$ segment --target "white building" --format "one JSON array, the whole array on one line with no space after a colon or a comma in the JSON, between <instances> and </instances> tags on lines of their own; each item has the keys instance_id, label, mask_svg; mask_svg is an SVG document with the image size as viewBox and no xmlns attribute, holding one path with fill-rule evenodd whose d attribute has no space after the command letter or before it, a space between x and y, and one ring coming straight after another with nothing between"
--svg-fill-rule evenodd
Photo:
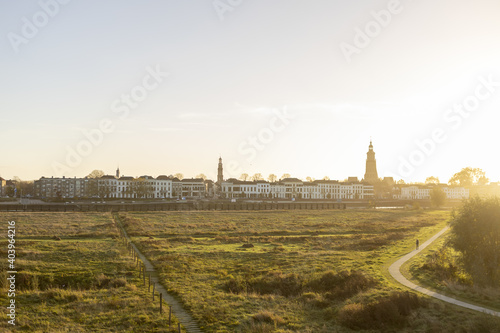
<instances>
[{"instance_id":1,"label":"white building","mask_svg":"<svg viewBox=\"0 0 500 333\"><path fill-rule=\"evenodd\" d=\"M400 188L400 194L395 196L396 199L411 200L426 200L430 199L430 195L432 190L433 190L434 186L410 185L412 186L404 186ZM465 199L469 198L469 189L461 187L452 187L445 185L437 185L443 190L446 195L446 199Z\"/></svg>"},{"instance_id":2,"label":"white building","mask_svg":"<svg viewBox=\"0 0 500 333\"><path fill-rule=\"evenodd\" d=\"M304 182L296 178L287 178L273 184L265 181L242 181L235 179L229 179L221 183L221 194L223 198L272 199L290 199L294 198L301 199L369 199L373 197L373 186L366 183L354 182L349 182L345 183L331 180L321 180L310 182Z\"/></svg>"},{"instance_id":3,"label":"white building","mask_svg":"<svg viewBox=\"0 0 500 333\"><path fill-rule=\"evenodd\" d=\"M182 191L181 193L182 197L187 198L202 198L206 197L206 187L204 179L200 178L195 178L191 179L184 179L181 181Z\"/></svg>"},{"instance_id":4,"label":"white building","mask_svg":"<svg viewBox=\"0 0 500 333\"><path fill-rule=\"evenodd\" d=\"M445 192L448 199L468 199L469 197L469 189L468 189L461 187L444 187L443 190Z\"/></svg>"},{"instance_id":5,"label":"white building","mask_svg":"<svg viewBox=\"0 0 500 333\"><path fill-rule=\"evenodd\" d=\"M107 175L98 179L98 196L106 198L137 199L157 199L172 198L173 179L163 175L156 178L149 176L143 176L136 178L123 176L119 178Z\"/></svg>"}]
</instances>

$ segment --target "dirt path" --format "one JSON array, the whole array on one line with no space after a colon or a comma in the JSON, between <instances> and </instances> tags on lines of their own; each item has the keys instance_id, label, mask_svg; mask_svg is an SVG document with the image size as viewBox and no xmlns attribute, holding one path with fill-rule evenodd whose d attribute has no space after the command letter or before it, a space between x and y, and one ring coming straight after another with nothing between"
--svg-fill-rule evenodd
<instances>
[{"instance_id":1,"label":"dirt path","mask_svg":"<svg viewBox=\"0 0 500 333\"><path fill-rule=\"evenodd\" d=\"M158 293L162 293L162 297L168 305L172 306L172 311L182 325L183 325L187 332L197 333L201 333L203 332L199 327L195 320L183 307L173 296L169 294L165 288L161 285L159 281L158 274L149 260L139 251L135 245L131 240L119 219L113 217L118 225L122 230L126 238L130 243L135 250L141 260L144 264L146 272L146 276L151 275L151 279L152 283L156 283L155 289Z\"/></svg>"},{"instance_id":2,"label":"dirt path","mask_svg":"<svg viewBox=\"0 0 500 333\"><path fill-rule=\"evenodd\" d=\"M451 298L430 290L424 288L413 283L407 279L401 274L400 269L403 264L424 249L447 231L448 231L449 227L447 226L440 231L424 243L419 246L419 250L415 250L405 255L392 264L389 268L389 272L393 278L397 280L400 283L407 287L424 294L441 300L450 303L466 308L481 312L500 317L500 312L495 311Z\"/></svg>"}]
</instances>

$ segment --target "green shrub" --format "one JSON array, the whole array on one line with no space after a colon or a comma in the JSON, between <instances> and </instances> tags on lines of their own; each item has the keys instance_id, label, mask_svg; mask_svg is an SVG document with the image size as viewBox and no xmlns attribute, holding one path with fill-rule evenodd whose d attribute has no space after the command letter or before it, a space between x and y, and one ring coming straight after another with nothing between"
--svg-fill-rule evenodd
<instances>
[{"instance_id":1,"label":"green shrub","mask_svg":"<svg viewBox=\"0 0 500 333\"><path fill-rule=\"evenodd\" d=\"M110 285L110 286L114 288L125 287L127 284L127 280L124 278L115 278L111 280Z\"/></svg>"},{"instance_id":2,"label":"green shrub","mask_svg":"<svg viewBox=\"0 0 500 333\"><path fill-rule=\"evenodd\" d=\"M111 279L107 276L101 273L95 279L95 284L97 288L106 288L109 286Z\"/></svg>"},{"instance_id":3,"label":"green shrub","mask_svg":"<svg viewBox=\"0 0 500 333\"><path fill-rule=\"evenodd\" d=\"M307 288L313 291L326 293L325 297L329 299L346 299L364 290L366 290L376 285L376 281L370 277L365 276L364 274L358 271L342 271L338 273L331 271L327 271L322 276L307 283Z\"/></svg>"},{"instance_id":4,"label":"green shrub","mask_svg":"<svg viewBox=\"0 0 500 333\"><path fill-rule=\"evenodd\" d=\"M454 217L451 223L451 239L450 244L456 250L462 253L461 259L466 270L472 277L475 284L482 286L500 287L500 251L500 198L496 197L485 199L476 197L468 200L463 204L459 211Z\"/></svg>"},{"instance_id":5,"label":"green shrub","mask_svg":"<svg viewBox=\"0 0 500 333\"><path fill-rule=\"evenodd\" d=\"M81 291L61 289L57 288L52 288L40 294L41 299L46 300L50 300L60 302L73 302L81 300L83 298L82 293Z\"/></svg>"},{"instance_id":6,"label":"green shrub","mask_svg":"<svg viewBox=\"0 0 500 333\"><path fill-rule=\"evenodd\" d=\"M380 329L392 327L393 328L402 328L408 321L408 315L414 310L424 305L421 300L417 295L407 292L396 292L388 296L380 299L372 303L366 305L358 303L348 304L341 309L338 314L338 319L341 324L352 329Z\"/></svg>"},{"instance_id":7,"label":"green shrub","mask_svg":"<svg viewBox=\"0 0 500 333\"><path fill-rule=\"evenodd\" d=\"M470 332L493 333L494 333L498 332L500 325L500 318L491 316L489 315L484 315L486 316L477 318L467 325Z\"/></svg>"},{"instance_id":8,"label":"green shrub","mask_svg":"<svg viewBox=\"0 0 500 333\"><path fill-rule=\"evenodd\" d=\"M266 275L253 278L246 278L238 277L236 278L232 277L224 284L224 289L229 292L236 293L251 292L263 295L266 294L270 294L281 295L286 297L298 295L302 292L304 280L300 276L294 273L288 274L284 274L281 272L271 272Z\"/></svg>"},{"instance_id":9,"label":"green shrub","mask_svg":"<svg viewBox=\"0 0 500 333\"><path fill-rule=\"evenodd\" d=\"M111 278L103 274L99 274L95 279L95 284L96 288L100 289L115 288L123 287L127 285L127 282L125 278Z\"/></svg>"},{"instance_id":10,"label":"green shrub","mask_svg":"<svg viewBox=\"0 0 500 333\"><path fill-rule=\"evenodd\" d=\"M376 281L369 277L358 271L342 271L338 273L331 271L326 272L321 276L306 283L304 278L294 273L287 274L277 271L265 275L252 278L239 276L237 277L229 276L229 280L224 284L223 289L232 293L255 293L263 295L268 294L280 295L287 297L300 295L305 291L310 291L318 293L323 293L325 298L331 300L348 298L375 285Z\"/></svg>"},{"instance_id":11,"label":"green shrub","mask_svg":"<svg viewBox=\"0 0 500 333\"><path fill-rule=\"evenodd\" d=\"M327 308L330 304L331 303L322 296L323 295L313 292L305 292L300 296L300 300L306 304L308 304L312 306L313 307L322 309Z\"/></svg>"},{"instance_id":12,"label":"green shrub","mask_svg":"<svg viewBox=\"0 0 500 333\"><path fill-rule=\"evenodd\" d=\"M265 310L267 311L262 311L252 316L252 320L255 322L259 322L277 324L284 324L285 321L279 316L270 311Z\"/></svg>"},{"instance_id":13,"label":"green shrub","mask_svg":"<svg viewBox=\"0 0 500 333\"><path fill-rule=\"evenodd\" d=\"M228 281L225 283L224 288L226 291L239 294L240 293L248 292L248 290L247 281L243 278L239 276L236 277L230 276Z\"/></svg>"}]
</instances>

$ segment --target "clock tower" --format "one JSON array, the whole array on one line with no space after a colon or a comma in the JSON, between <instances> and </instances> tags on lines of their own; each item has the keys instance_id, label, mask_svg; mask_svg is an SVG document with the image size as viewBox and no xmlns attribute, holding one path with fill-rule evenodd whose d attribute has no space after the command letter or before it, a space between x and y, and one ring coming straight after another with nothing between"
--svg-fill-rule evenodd
<instances>
[{"instance_id":1,"label":"clock tower","mask_svg":"<svg viewBox=\"0 0 500 333\"><path fill-rule=\"evenodd\" d=\"M366 169L364 177L364 180L373 184L379 181L376 165L375 153L373 149L372 141L370 140L369 150L367 153L366 165Z\"/></svg>"},{"instance_id":2,"label":"clock tower","mask_svg":"<svg viewBox=\"0 0 500 333\"><path fill-rule=\"evenodd\" d=\"M222 184L223 180L223 168L222 159L220 156L219 160L218 167L217 184L220 186Z\"/></svg>"}]
</instances>

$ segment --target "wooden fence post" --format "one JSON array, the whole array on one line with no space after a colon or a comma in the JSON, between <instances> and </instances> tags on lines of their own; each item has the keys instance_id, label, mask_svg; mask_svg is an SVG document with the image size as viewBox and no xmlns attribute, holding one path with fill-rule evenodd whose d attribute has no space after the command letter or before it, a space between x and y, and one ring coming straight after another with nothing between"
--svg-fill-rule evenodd
<instances>
[{"instance_id":1,"label":"wooden fence post","mask_svg":"<svg viewBox=\"0 0 500 333\"><path fill-rule=\"evenodd\" d=\"M181 333L181 325L182 324L178 323L178 332Z\"/></svg>"},{"instance_id":2,"label":"wooden fence post","mask_svg":"<svg viewBox=\"0 0 500 333\"><path fill-rule=\"evenodd\" d=\"M149 274L148 277L148 292L150 292L151 284L151 274Z\"/></svg>"},{"instance_id":3,"label":"wooden fence post","mask_svg":"<svg viewBox=\"0 0 500 333\"><path fill-rule=\"evenodd\" d=\"M172 310L172 306L169 306L169 329L171 326L171 322Z\"/></svg>"},{"instance_id":4,"label":"wooden fence post","mask_svg":"<svg viewBox=\"0 0 500 333\"><path fill-rule=\"evenodd\" d=\"M160 293L160 314L162 314L162 293Z\"/></svg>"},{"instance_id":5,"label":"wooden fence post","mask_svg":"<svg viewBox=\"0 0 500 333\"><path fill-rule=\"evenodd\" d=\"M143 263L143 283L145 287L145 266Z\"/></svg>"},{"instance_id":6,"label":"wooden fence post","mask_svg":"<svg viewBox=\"0 0 500 333\"><path fill-rule=\"evenodd\" d=\"M153 286L152 299L154 303L155 295L155 283L153 283Z\"/></svg>"}]
</instances>

